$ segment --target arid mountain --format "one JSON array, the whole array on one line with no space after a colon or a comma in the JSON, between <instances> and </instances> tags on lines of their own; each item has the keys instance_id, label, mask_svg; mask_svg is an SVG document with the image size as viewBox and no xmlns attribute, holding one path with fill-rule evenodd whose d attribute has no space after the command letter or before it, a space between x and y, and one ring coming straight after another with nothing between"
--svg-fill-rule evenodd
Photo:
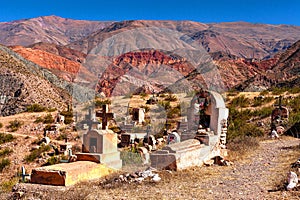
<instances>
[{"instance_id":1,"label":"arid mountain","mask_svg":"<svg viewBox=\"0 0 300 200\"><path fill-rule=\"evenodd\" d=\"M235 87L239 90L249 90L249 91L266 89L272 86L281 86L292 87L297 86L300 82L299 78L300 66L300 40L294 44L284 52L276 54L273 58L266 60L258 62L250 62L249 64L258 69L258 73L254 76L249 77L249 78L240 84Z\"/></svg>"},{"instance_id":2,"label":"arid mountain","mask_svg":"<svg viewBox=\"0 0 300 200\"><path fill-rule=\"evenodd\" d=\"M64 85L56 76L34 64L21 57L6 47L0 46L0 61L1 65L0 72L0 86L1 90L0 115L3 116L11 115L25 111L27 107L35 103L50 108L64 109L70 101L70 96L65 90L61 89ZM61 85L61 88L57 87Z\"/></svg>"},{"instance_id":3,"label":"arid mountain","mask_svg":"<svg viewBox=\"0 0 300 200\"><path fill-rule=\"evenodd\" d=\"M192 72L195 69L183 58L177 57L174 55L156 50L143 50L145 51L131 52L122 55L114 59L112 64L108 66L98 81L96 91L99 93L103 92L106 96L119 95L124 95L141 91L148 93L156 92L157 93L162 91L170 85L174 83L178 80Z\"/></svg>"},{"instance_id":4,"label":"arid mountain","mask_svg":"<svg viewBox=\"0 0 300 200\"><path fill-rule=\"evenodd\" d=\"M14 45L19 45L26 46L31 45L35 43L41 42L57 44L64 45L81 39L87 36L96 31L100 30L110 24L112 22L103 22L91 21L77 20L67 19L55 16L47 16L41 17L21 20L10 22L4 22L0 23L0 44L9 46Z\"/></svg>"},{"instance_id":5,"label":"arid mountain","mask_svg":"<svg viewBox=\"0 0 300 200\"><path fill-rule=\"evenodd\" d=\"M168 29L179 32L182 34L181 40L193 45L202 46L209 52L223 52L244 58L255 58L260 59L272 57L275 53L284 51L295 42L300 39L300 27L294 26L277 25L255 24L242 22L230 23L206 24L188 21L144 21L130 21L116 22L105 28L92 34L85 38L70 44L69 47L76 49L85 53L89 53L93 49L102 43L106 39L126 31L130 31L138 29L142 32L144 30L150 27L156 27ZM164 35L158 35L156 39L158 40L164 40L168 38L168 34ZM150 41L146 40L145 42L154 43L158 41Z\"/></svg>"}]
</instances>

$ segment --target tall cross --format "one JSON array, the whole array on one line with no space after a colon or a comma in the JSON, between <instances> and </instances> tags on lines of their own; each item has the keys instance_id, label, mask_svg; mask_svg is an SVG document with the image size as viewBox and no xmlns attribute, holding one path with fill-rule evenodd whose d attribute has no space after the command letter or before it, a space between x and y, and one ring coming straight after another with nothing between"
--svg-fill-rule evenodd
<instances>
[{"instance_id":1,"label":"tall cross","mask_svg":"<svg viewBox=\"0 0 300 200\"><path fill-rule=\"evenodd\" d=\"M89 128L89 130L91 130L93 125L96 124L100 124L100 122L94 119L93 120L92 113L92 109L91 106L89 109L89 113L86 120L87 122L87 124Z\"/></svg>"},{"instance_id":2,"label":"tall cross","mask_svg":"<svg viewBox=\"0 0 300 200\"><path fill-rule=\"evenodd\" d=\"M114 118L114 114L113 113L109 113L108 110L108 105L106 104L102 106L102 112L96 112L96 117L100 117L102 120L102 130L107 130L108 126L108 121Z\"/></svg>"},{"instance_id":3,"label":"tall cross","mask_svg":"<svg viewBox=\"0 0 300 200\"><path fill-rule=\"evenodd\" d=\"M278 106L279 108L283 108L281 107L286 105L282 105L282 96L280 94L279 99L279 100L278 104L275 104L275 106Z\"/></svg>"}]
</instances>

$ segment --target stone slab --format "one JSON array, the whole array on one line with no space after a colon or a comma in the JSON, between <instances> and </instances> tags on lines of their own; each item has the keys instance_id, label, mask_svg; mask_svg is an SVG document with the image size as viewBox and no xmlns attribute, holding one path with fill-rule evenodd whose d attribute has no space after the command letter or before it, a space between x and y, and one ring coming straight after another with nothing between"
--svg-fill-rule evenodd
<instances>
[{"instance_id":1,"label":"stone slab","mask_svg":"<svg viewBox=\"0 0 300 200\"><path fill-rule=\"evenodd\" d=\"M78 153L76 154L77 158L77 161L89 161L97 163L105 164L109 167L116 169L120 169L122 166L122 161L120 158L120 152L113 152L115 153L104 154L82 153Z\"/></svg>"},{"instance_id":2,"label":"stone slab","mask_svg":"<svg viewBox=\"0 0 300 200\"><path fill-rule=\"evenodd\" d=\"M104 165L93 162L85 161L76 161L78 162L67 163L63 163L55 165L48 166L37 168L32 170L31 177L31 183L38 184L50 185L59 186L66 186L73 185L79 182L86 181L103 177L114 172L114 170Z\"/></svg>"}]
</instances>

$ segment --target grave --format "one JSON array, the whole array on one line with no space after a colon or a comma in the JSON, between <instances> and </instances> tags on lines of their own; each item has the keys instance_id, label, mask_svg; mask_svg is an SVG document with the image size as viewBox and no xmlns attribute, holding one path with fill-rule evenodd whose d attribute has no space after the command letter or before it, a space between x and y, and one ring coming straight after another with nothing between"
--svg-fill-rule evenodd
<instances>
[{"instance_id":1,"label":"grave","mask_svg":"<svg viewBox=\"0 0 300 200\"><path fill-rule=\"evenodd\" d=\"M173 132L169 134L167 140L167 144L177 143L180 142L180 137L177 132L173 131Z\"/></svg>"},{"instance_id":2,"label":"grave","mask_svg":"<svg viewBox=\"0 0 300 200\"><path fill-rule=\"evenodd\" d=\"M90 180L102 177L111 173L117 169L120 169L122 166L122 161L120 158L120 153L117 148L117 135L112 131L107 129L107 123L102 123L102 130L93 129L91 122L89 129L83 136L83 152L75 154L77 158L76 162L63 163L44 167L37 168L32 170L31 177L31 183L43 184L61 186L65 186L72 185L79 182L84 181ZM107 118L104 113L101 117Z\"/></svg>"},{"instance_id":3,"label":"grave","mask_svg":"<svg viewBox=\"0 0 300 200\"><path fill-rule=\"evenodd\" d=\"M225 103L221 95L213 91L205 92L202 91L192 102L188 119L192 120L189 124L189 130L181 134L181 140L176 143L170 144L171 134L169 134L168 139L169 145L158 151L150 155L151 165L153 168L179 170L194 166L201 166L206 161L214 158L218 156L223 157L227 155L226 146L227 125L228 109L225 107Z\"/></svg>"},{"instance_id":4,"label":"grave","mask_svg":"<svg viewBox=\"0 0 300 200\"><path fill-rule=\"evenodd\" d=\"M175 143L169 145L162 148L162 150L159 150L151 154L150 155L151 163L151 167L158 169L175 170L179 170L195 166L200 166L203 164L203 160L199 158L204 157L202 149L204 145L199 143L199 141L195 139L191 139L183 142Z\"/></svg>"},{"instance_id":5,"label":"grave","mask_svg":"<svg viewBox=\"0 0 300 200\"><path fill-rule=\"evenodd\" d=\"M133 108L132 113L133 115L132 120L137 122L138 124L142 124L145 120L145 109L143 108Z\"/></svg>"},{"instance_id":6,"label":"grave","mask_svg":"<svg viewBox=\"0 0 300 200\"><path fill-rule=\"evenodd\" d=\"M114 170L104 165L100 165L96 163L87 161L78 161L70 163L64 163L48 166L33 169L31 175L30 183L49 185L60 186L70 186L82 181L86 181L95 179L100 178L109 174L113 172Z\"/></svg>"},{"instance_id":7,"label":"grave","mask_svg":"<svg viewBox=\"0 0 300 200\"><path fill-rule=\"evenodd\" d=\"M121 136L121 145L125 147L126 146L130 146L128 145L133 143L135 139L144 139L144 138L146 135L146 133L122 133Z\"/></svg>"},{"instance_id":8,"label":"grave","mask_svg":"<svg viewBox=\"0 0 300 200\"><path fill-rule=\"evenodd\" d=\"M120 169L122 166L122 161L120 158L120 153L117 148L117 134L107 128L109 119L113 118L113 113L108 113L108 106L104 104L102 113L96 113L96 116L102 118L102 130L92 129L85 133L83 136L82 153L77 153L76 155L78 161L90 161L98 163L105 164L110 167L116 169Z\"/></svg>"}]
</instances>

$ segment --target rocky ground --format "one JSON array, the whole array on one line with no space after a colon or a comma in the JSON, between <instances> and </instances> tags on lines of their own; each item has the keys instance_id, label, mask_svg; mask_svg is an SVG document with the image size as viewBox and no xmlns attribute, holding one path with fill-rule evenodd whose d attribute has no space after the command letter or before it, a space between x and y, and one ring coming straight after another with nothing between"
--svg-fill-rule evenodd
<instances>
[{"instance_id":1,"label":"rocky ground","mask_svg":"<svg viewBox=\"0 0 300 200\"><path fill-rule=\"evenodd\" d=\"M296 190L292 191L286 191L285 188L287 171L291 170L290 164L294 162L300 157L299 140L294 138L285 137L280 140L265 140L260 143L260 147L246 156L241 160L235 161L232 166L218 166L194 168L177 172L172 172L166 171L158 172L162 179L158 182L154 182L149 179L140 183L114 183L111 181L120 174L114 174L104 180L99 180L86 183L82 183L71 187L57 187L22 184L15 188L25 192L22 199L222 199L300 199L300 192ZM8 199L12 197L8 195L2 196L3 199ZM292 169L296 172L298 170Z\"/></svg>"}]
</instances>

